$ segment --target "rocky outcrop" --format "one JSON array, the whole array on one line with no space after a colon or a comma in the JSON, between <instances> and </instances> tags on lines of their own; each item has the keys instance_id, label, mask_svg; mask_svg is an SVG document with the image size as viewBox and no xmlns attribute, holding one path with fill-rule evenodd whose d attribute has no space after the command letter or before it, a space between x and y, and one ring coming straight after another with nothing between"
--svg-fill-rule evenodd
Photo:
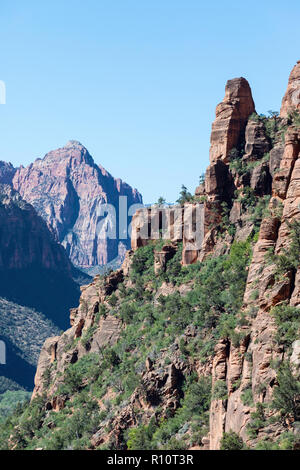
<instances>
[{"instance_id":1,"label":"rocky outcrop","mask_svg":"<svg viewBox=\"0 0 300 470\"><path fill-rule=\"evenodd\" d=\"M13 177L16 171L16 170L11 163L3 162L5 161L0 161L0 184L11 184Z\"/></svg>"},{"instance_id":2,"label":"rocky outcrop","mask_svg":"<svg viewBox=\"0 0 300 470\"><path fill-rule=\"evenodd\" d=\"M283 156L285 146L282 144L278 144L270 151L269 170L272 177L273 179L280 166L281 160Z\"/></svg>"},{"instance_id":3,"label":"rocky outcrop","mask_svg":"<svg viewBox=\"0 0 300 470\"><path fill-rule=\"evenodd\" d=\"M178 247L176 243L171 243L173 244L167 244L162 247L161 250L157 251L154 252L154 269L155 273L159 273L161 271L165 271L166 269L167 262L173 258L177 251Z\"/></svg>"},{"instance_id":4,"label":"rocky outcrop","mask_svg":"<svg viewBox=\"0 0 300 470\"><path fill-rule=\"evenodd\" d=\"M124 246L128 248L130 243L126 233L121 241L119 237L119 196L126 196L128 209L132 204L142 203L142 197L137 191L119 179L113 178L103 167L96 165L86 148L78 142L70 141L62 148L50 152L42 159L38 159L26 168L21 167L17 169L12 181L13 186L22 196L25 200L34 206L37 211L44 219L66 251L73 263L79 266L103 265L116 258ZM115 208L107 212L106 204L110 204ZM125 220L125 224L129 222L126 209ZM105 236L106 231L110 233L109 237Z\"/></svg>"},{"instance_id":5,"label":"rocky outcrop","mask_svg":"<svg viewBox=\"0 0 300 470\"><path fill-rule=\"evenodd\" d=\"M250 180L250 186L254 191L256 195L261 196L270 194L271 190L272 182L272 178L270 174L269 166L269 162L262 162L256 166L253 170Z\"/></svg>"},{"instance_id":6,"label":"rocky outcrop","mask_svg":"<svg viewBox=\"0 0 300 470\"><path fill-rule=\"evenodd\" d=\"M81 294L79 307L70 310L70 319L71 327L59 337L49 338L45 343L42 349L35 378L35 386L33 397L41 394L48 389L48 384L44 381L45 372L55 360L56 365L54 373L57 378L57 371L61 375L69 365L75 363L88 352L96 352L100 354L103 346L114 345L118 339L122 328L122 321L111 315L98 315L100 303L105 303L108 297L116 288L118 284L123 278L123 271L119 270L110 274L101 281L99 276L96 276L91 284L81 287ZM55 380L53 386L48 394L55 396L56 391L61 384L60 380ZM95 330L93 335L86 335L91 329ZM86 337L87 341L75 341Z\"/></svg>"},{"instance_id":7,"label":"rocky outcrop","mask_svg":"<svg viewBox=\"0 0 300 470\"><path fill-rule=\"evenodd\" d=\"M274 195L282 199L285 199L289 185L294 166L299 154L300 149L299 130L292 126L288 130L285 135L285 145L283 155L280 161L280 165L275 174L274 173L274 178L272 190Z\"/></svg>"},{"instance_id":8,"label":"rocky outcrop","mask_svg":"<svg viewBox=\"0 0 300 470\"><path fill-rule=\"evenodd\" d=\"M223 102L218 105L216 109L216 118L212 126L210 156L210 163L212 164L220 160L226 163L229 158L229 152L240 145L242 136L246 126L248 118L255 110L254 104L250 87L246 79L242 78L236 78L227 82L225 92L225 96Z\"/></svg>"},{"instance_id":9,"label":"rocky outcrop","mask_svg":"<svg viewBox=\"0 0 300 470\"><path fill-rule=\"evenodd\" d=\"M243 156L243 160L250 161L255 161L263 157L267 153L268 153L271 147L269 140L266 135L265 127L263 122L253 120L249 120L246 127L245 134L245 155Z\"/></svg>"},{"instance_id":10,"label":"rocky outcrop","mask_svg":"<svg viewBox=\"0 0 300 470\"><path fill-rule=\"evenodd\" d=\"M287 117L292 111L296 110L300 111L300 61L298 61L291 73L289 79L287 90L282 101L282 104L280 114L281 117Z\"/></svg>"}]
</instances>

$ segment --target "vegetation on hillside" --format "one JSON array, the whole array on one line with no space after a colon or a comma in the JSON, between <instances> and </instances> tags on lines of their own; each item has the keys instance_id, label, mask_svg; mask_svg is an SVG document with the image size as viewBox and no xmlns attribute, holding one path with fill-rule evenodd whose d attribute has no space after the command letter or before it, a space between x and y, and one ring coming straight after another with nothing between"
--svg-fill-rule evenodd
<instances>
[{"instance_id":1,"label":"vegetation on hillside","mask_svg":"<svg viewBox=\"0 0 300 470\"><path fill-rule=\"evenodd\" d=\"M8 437L16 448L23 449L43 448L50 449L83 448L89 447L92 434L100 427L108 426L107 432L114 416L125 406L134 390L143 388L141 375L145 368L145 361L148 356L154 361L161 357L167 366L172 349L178 344L182 360L188 364L206 360L212 353L217 340L222 337L233 337L235 341L240 341L234 334L234 328L240 320L239 314L251 255L251 241L234 243L229 254L184 267L179 263L180 251L168 262L166 271L155 277L153 266L155 242L137 250L134 254L131 271L131 279L133 287L124 289L122 285L111 295L115 299L107 305L110 313L121 318L126 325L117 344L111 348L106 348L100 353L89 353L67 368L58 392L66 400L65 407L59 412L45 410L45 397L37 397L23 412L19 407L0 429L2 447L8 447ZM167 414L157 404L156 417L149 423L144 422L143 414L137 413L138 426L123 435L123 448L170 448L174 449L185 448L196 443L207 433L208 413L211 397L210 377L200 379L188 369L183 379L180 406L175 413ZM158 295L160 286L167 280L170 286L190 285L189 291L183 296L176 290L168 295ZM181 340L186 328L191 325L196 329L196 336L186 344ZM105 398L109 390L113 398ZM114 441L105 445L114 448ZM108 314L103 309L100 314Z\"/></svg>"}]
</instances>

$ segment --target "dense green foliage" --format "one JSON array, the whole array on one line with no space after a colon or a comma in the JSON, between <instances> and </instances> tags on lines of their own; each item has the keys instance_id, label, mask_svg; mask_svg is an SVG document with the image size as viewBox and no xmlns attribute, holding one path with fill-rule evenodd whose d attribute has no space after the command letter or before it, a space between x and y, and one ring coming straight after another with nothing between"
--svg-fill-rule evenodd
<instances>
[{"instance_id":1,"label":"dense green foliage","mask_svg":"<svg viewBox=\"0 0 300 470\"><path fill-rule=\"evenodd\" d=\"M300 324L299 308L294 307L290 306L285 303L281 303L272 309L270 313L274 315L277 327L275 338L276 342L281 345L285 346L286 348L290 348L292 344L299 336Z\"/></svg>"},{"instance_id":2,"label":"dense green foliage","mask_svg":"<svg viewBox=\"0 0 300 470\"><path fill-rule=\"evenodd\" d=\"M156 425L153 421L147 426L142 425L129 431L127 445L130 450L162 449L175 450L185 449L188 445L192 445L199 442L208 430L208 413L210 405L211 395L211 380L208 378L203 378L196 382L194 377L190 377L184 388L184 398L181 403L181 407L177 411L174 416L168 419L164 419ZM180 438L189 430L189 436L185 435L184 439Z\"/></svg>"},{"instance_id":3,"label":"dense green foliage","mask_svg":"<svg viewBox=\"0 0 300 470\"><path fill-rule=\"evenodd\" d=\"M31 393L21 390L14 391L7 391L0 395L0 423L4 422L7 417L12 414L14 410L19 406L17 405L24 403L30 399Z\"/></svg>"},{"instance_id":4,"label":"dense green foliage","mask_svg":"<svg viewBox=\"0 0 300 470\"><path fill-rule=\"evenodd\" d=\"M281 418L285 419L289 418L295 421L300 421L300 381L293 374L289 363L282 363L277 375L278 384L274 391L273 399L271 407L280 413Z\"/></svg>"},{"instance_id":5,"label":"dense green foliage","mask_svg":"<svg viewBox=\"0 0 300 470\"><path fill-rule=\"evenodd\" d=\"M202 263L184 267L180 264L181 245L176 254L167 264L166 271L154 275L154 249L160 249L160 240L137 250L133 257L131 272L132 287L125 289L120 285L110 298L107 307L96 315L112 314L120 317L126 325L117 344L113 347L100 349L99 353L88 353L65 370L62 382L57 393L65 402L65 407L60 412L48 411L42 398L35 399L22 413L19 409L0 430L3 448L10 430L17 448L34 448L41 447L46 449L87 448L91 436L100 425L108 426L112 418L127 404L129 398L135 389L143 390L141 374L145 369L145 359L149 357L155 360L163 354L166 366L169 362L168 353L177 343L183 361L204 361L213 351L214 346L220 337L234 337L234 329L238 322L252 250L250 240L233 244L229 254L209 259ZM181 449L199 442L208 430L208 413L211 397L210 379L199 379L194 375L182 377L181 401L177 413L162 414L158 403L157 419L148 424L143 422L143 416L137 412L139 426L123 436L123 448L164 448ZM195 328L196 336L186 343L182 336L189 324ZM80 340L83 345L87 346L95 329L94 325L85 332ZM160 286L166 281L176 289L165 295L159 294ZM177 289L182 284L190 286L184 296L180 295ZM114 392L110 399L105 398L108 389ZM51 374L43 379L50 385ZM104 408L98 405L99 400L103 400ZM115 447L112 441L108 446ZM55 368L55 363L50 367Z\"/></svg>"},{"instance_id":6,"label":"dense green foliage","mask_svg":"<svg viewBox=\"0 0 300 470\"><path fill-rule=\"evenodd\" d=\"M220 450L230 451L235 450L241 450L244 448L244 444L242 438L238 436L235 432L231 431L227 433L224 433L222 438L221 441Z\"/></svg>"}]
</instances>

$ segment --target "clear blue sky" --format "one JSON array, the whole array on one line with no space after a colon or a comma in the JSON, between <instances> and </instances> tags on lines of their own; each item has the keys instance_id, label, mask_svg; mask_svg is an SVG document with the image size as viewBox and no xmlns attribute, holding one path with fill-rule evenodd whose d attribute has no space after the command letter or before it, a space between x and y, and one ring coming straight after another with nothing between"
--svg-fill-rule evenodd
<instances>
[{"instance_id":1,"label":"clear blue sky","mask_svg":"<svg viewBox=\"0 0 300 470\"><path fill-rule=\"evenodd\" d=\"M162 195L170 202L176 200L182 183L194 192L200 175L207 167L211 123L214 118L215 106L224 97L224 87L227 79L242 75L249 80L258 112L265 113L270 109L279 110L291 68L300 58L300 39L299 30L300 0L253 0L249 2L216 0L208 2L197 0L35 0L0 0L0 79L5 81L7 88L7 104L0 106L1 137L0 142L0 159L10 161L15 165L26 165L51 150L64 145L70 139L79 140L87 147L97 163L101 164L116 177L120 177L141 191L147 204Z\"/></svg>"}]
</instances>

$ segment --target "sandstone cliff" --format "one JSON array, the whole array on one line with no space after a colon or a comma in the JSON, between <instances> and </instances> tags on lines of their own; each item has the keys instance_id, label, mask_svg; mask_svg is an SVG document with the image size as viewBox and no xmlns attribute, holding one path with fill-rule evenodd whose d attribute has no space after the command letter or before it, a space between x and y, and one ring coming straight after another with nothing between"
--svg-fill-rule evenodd
<instances>
[{"instance_id":1,"label":"sandstone cliff","mask_svg":"<svg viewBox=\"0 0 300 470\"><path fill-rule=\"evenodd\" d=\"M282 103L280 114L281 117L287 117L289 113L295 110L295 109L300 110L300 93L299 89L300 83L300 61L298 61L291 73L289 78L288 87L286 93L283 98Z\"/></svg>"}]
</instances>

